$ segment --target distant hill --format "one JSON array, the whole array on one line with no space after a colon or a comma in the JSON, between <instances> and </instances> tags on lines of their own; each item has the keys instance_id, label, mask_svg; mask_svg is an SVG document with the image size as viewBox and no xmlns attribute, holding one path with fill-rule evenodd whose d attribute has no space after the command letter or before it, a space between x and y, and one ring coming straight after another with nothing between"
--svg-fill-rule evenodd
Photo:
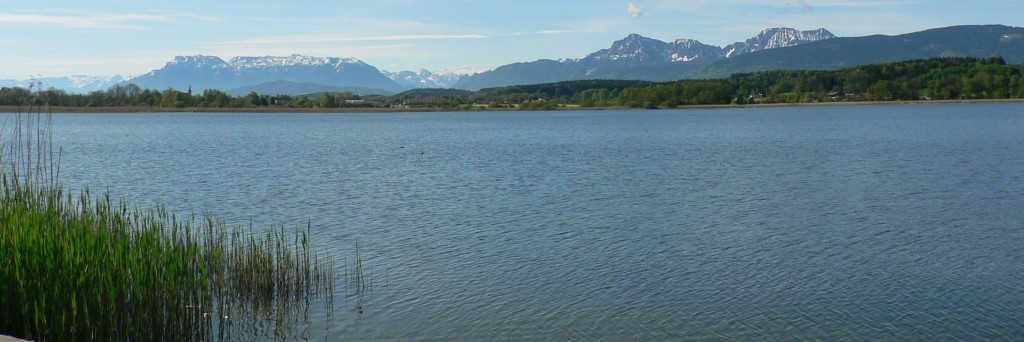
<instances>
[{"instance_id":1,"label":"distant hill","mask_svg":"<svg viewBox=\"0 0 1024 342\"><path fill-rule=\"evenodd\" d=\"M532 96L548 98L555 98L580 93L588 90L597 89L611 90L615 89L619 90L632 87L641 87L653 84L652 82L636 80L579 80L575 81L565 81L553 83L507 86L508 87L488 88L482 89L474 93L474 95L487 98L500 96L528 94Z\"/></svg>"},{"instance_id":2,"label":"distant hill","mask_svg":"<svg viewBox=\"0 0 1024 342\"><path fill-rule=\"evenodd\" d=\"M516 63L502 66L493 70L465 77L453 86L458 89L475 90L486 88L499 87L512 85L550 83L571 79L575 71L572 64L547 59L524 63Z\"/></svg>"},{"instance_id":3,"label":"distant hill","mask_svg":"<svg viewBox=\"0 0 1024 342\"><path fill-rule=\"evenodd\" d=\"M237 88L226 91L229 95L237 97L244 96L254 91L259 94L276 95L288 95L293 96L327 92L334 93L338 93L348 91L360 96L371 95L393 95L394 93L389 91L362 87L339 87L307 82L273 81L252 86Z\"/></svg>"},{"instance_id":4,"label":"distant hill","mask_svg":"<svg viewBox=\"0 0 1024 342\"><path fill-rule=\"evenodd\" d=\"M894 36L875 35L871 36L829 39L782 49L775 49L742 55L721 61L691 71L681 76L685 78L716 78L727 77L731 74L770 70L833 70L860 65L940 57L972 57L976 58L1001 57L1009 64L1024 64L1024 28L998 25L981 26L959 26L940 28Z\"/></svg>"},{"instance_id":5,"label":"distant hill","mask_svg":"<svg viewBox=\"0 0 1024 342\"><path fill-rule=\"evenodd\" d=\"M402 98L422 98L441 97L464 98L472 95L472 92L464 90L456 89L426 88L419 88L406 91L395 95L395 97Z\"/></svg>"}]
</instances>

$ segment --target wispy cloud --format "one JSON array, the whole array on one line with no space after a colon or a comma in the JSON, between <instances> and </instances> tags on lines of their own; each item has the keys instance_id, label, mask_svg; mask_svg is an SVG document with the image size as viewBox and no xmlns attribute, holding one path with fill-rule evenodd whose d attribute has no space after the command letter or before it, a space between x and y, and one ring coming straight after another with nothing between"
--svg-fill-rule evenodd
<instances>
[{"instance_id":1,"label":"wispy cloud","mask_svg":"<svg viewBox=\"0 0 1024 342\"><path fill-rule=\"evenodd\" d=\"M140 17L129 18L122 16L117 18L111 17L100 18L94 17L33 14L5 13L0 13L0 23L5 24L32 25L53 25L72 28L107 29L140 29L143 27L136 24L131 24L130 21L137 21L140 19L147 19L151 20L154 18L138 18Z\"/></svg>"},{"instance_id":2,"label":"wispy cloud","mask_svg":"<svg viewBox=\"0 0 1024 342\"><path fill-rule=\"evenodd\" d=\"M808 12L814 9L813 8L807 1L799 0L801 1L797 1L795 5L800 7L803 11Z\"/></svg>"},{"instance_id":3,"label":"wispy cloud","mask_svg":"<svg viewBox=\"0 0 1024 342\"><path fill-rule=\"evenodd\" d=\"M498 36L516 36L539 35L546 35L561 34L577 32L573 30L561 29L559 30L543 30L530 32L524 31L514 32L505 34L495 35Z\"/></svg>"},{"instance_id":4,"label":"wispy cloud","mask_svg":"<svg viewBox=\"0 0 1024 342\"><path fill-rule=\"evenodd\" d=\"M300 35L275 35L236 40L223 42L215 45L222 47L234 46L269 45L279 44L292 45L311 43L371 42L402 41L447 40L461 40L484 39L505 36L546 35L570 33L575 31L563 29L553 29L528 32L524 31L501 34L462 33L448 34L408 34L374 35L330 34Z\"/></svg>"},{"instance_id":5,"label":"wispy cloud","mask_svg":"<svg viewBox=\"0 0 1024 342\"><path fill-rule=\"evenodd\" d=\"M628 2L628 7L627 11L628 15L632 18L637 18L643 15L643 9L632 2Z\"/></svg>"},{"instance_id":6,"label":"wispy cloud","mask_svg":"<svg viewBox=\"0 0 1024 342\"><path fill-rule=\"evenodd\" d=\"M60 27L82 29L129 29L136 30L145 28L147 23L177 23L185 21L205 21L210 22L217 21L217 18L207 17L187 13L162 11L156 12L126 13L89 11L85 12L66 14L61 13L27 12L0 12L0 24L33 25L55 26Z\"/></svg>"},{"instance_id":7,"label":"wispy cloud","mask_svg":"<svg viewBox=\"0 0 1024 342\"><path fill-rule=\"evenodd\" d=\"M216 45L221 46L240 46L259 45L282 44L292 45L310 43L349 42L402 41L433 40L481 39L488 38L488 35L478 34L397 34L393 35L365 36L341 35L298 35L266 36L248 39L237 40L224 42Z\"/></svg>"},{"instance_id":8,"label":"wispy cloud","mask_svg":"<svg viewBox=\"0 0 1024 342\"><path fill-rule=\"evenodd\" d=\"M575 31L571 30L540 30L542 31L537 31L533 33L535 34L539 34L543 35L552 34L557 34L572 33Z\"/></svg>"}]
</instances>

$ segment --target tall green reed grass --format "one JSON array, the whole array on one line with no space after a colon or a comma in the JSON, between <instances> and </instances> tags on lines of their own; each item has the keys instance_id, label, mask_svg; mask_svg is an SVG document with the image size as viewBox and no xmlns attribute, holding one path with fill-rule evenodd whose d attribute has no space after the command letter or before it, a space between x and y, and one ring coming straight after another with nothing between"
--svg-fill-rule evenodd
<instances>
[{"instance_id":1,"label":"tall green reed grass","mask_svg":"<svg viewBox=\"0 0 1024 342\"><path fill-rule=\"evenodd\" d=\"M333 259L319 255L310 244L310 227L290 230L272 226L262 231L231 227L207 214L200 218L181 219L162 206L143 210L121 201L112 201L109 193L94 197L87 188L74 196L58 184L60 150L54 151L51 133L52 117L33 101L5 122L0 153L3 168L0 172L0 333L45 341L95 340L197 341L251 339L273 334L275 339L286 338L281 329L318 302L329 312L333 306L335 280ZM261 331L260 326L277 326L272 332Z\"/></svg>"}]
</instances>

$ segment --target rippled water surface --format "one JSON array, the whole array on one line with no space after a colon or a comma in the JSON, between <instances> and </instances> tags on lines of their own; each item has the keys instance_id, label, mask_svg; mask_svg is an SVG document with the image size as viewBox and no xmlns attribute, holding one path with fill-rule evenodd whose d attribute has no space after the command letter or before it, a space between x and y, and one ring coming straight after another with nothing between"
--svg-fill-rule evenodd
<instances>
[{"instance_id":1,"label":"rippled water surface","mask_svg":"<svg viewBox=\"0 0 1024 342\"><path fill-rule=\"evenodd\" d=\"M317 243L339 260L339 272L352 258L357 239L374 285L361 299L345 298L341 287L334 318L314 314L308 334L315 339L376 340L601 340L802 340L1024 340L1024 111L1022 104L989 104L638 111L338 114L55 114L55 134L63 151L61 179L72 188L109 189L113 195L144 206L161 203L182 213L210 211L233 224L311 226Z\"/></svg>"}]
</instances>

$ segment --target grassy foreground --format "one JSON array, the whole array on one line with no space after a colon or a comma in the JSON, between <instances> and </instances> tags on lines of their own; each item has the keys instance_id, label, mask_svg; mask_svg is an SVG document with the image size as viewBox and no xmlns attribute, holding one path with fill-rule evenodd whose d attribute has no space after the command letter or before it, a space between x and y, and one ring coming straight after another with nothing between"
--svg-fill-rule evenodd
<instances>
[{"instance_id":1,"label":"grassy foreground","mask_svg":"<svg viewBox=\"0 0 1024 342\"><path fill-rule=\"evenodd\" d=\"M288 231L273 227L257 234L239 227L228 229L225 224L208 215L201 219L181 220L162 207L144 210L111 200L109 195L94 197L86 190L75 196L58 186L59 154L51 148L48 126L49 116L37 114L17 114L13 122L5 122L0 183L0 334L46 341L94 340L199 341L255 338L268 335L286 339L287 325L316 302L329 311L332 306L335 276L333 261L319 256L310 246L309 228Z\"/></svg>"}]
</instances>

